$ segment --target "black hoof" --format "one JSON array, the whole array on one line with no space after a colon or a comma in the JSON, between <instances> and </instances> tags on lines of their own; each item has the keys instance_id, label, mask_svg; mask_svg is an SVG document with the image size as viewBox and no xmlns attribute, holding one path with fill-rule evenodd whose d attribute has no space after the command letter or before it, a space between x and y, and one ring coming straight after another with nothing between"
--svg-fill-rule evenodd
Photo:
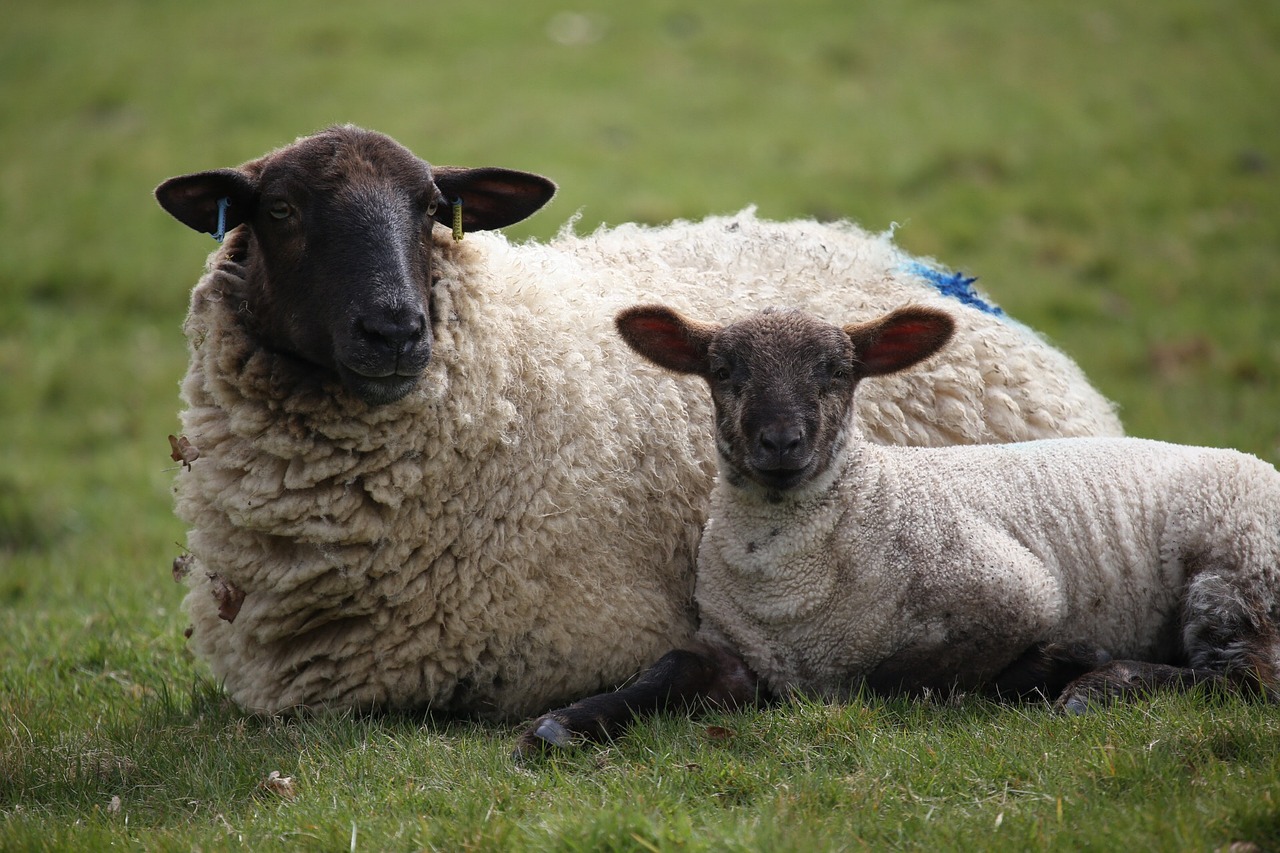
<instances>
[{"instance_id":1,"label":"black hoof","mask_svg":"<svg viewBox=\"0 0 1280 853\"><path fill-rule=\"evenodd\" d=\"M512 757L518 761L536 755L543 754L558 749L568 749L575 744L576 738L564 725L549 716L538 720L522 734Z\"/></svg>"},{"instance_id":2,"label":"black hoof","mask_svg":"<svg viewBox=\"0 0 1280 853\"><path fill-rule=\"evenodd\" d=\"M563 748L567 748L573 745L574 737L562 724L551 718L546 718L541 721L531 735L552 746Z\"/></svg>"}]
</instances>

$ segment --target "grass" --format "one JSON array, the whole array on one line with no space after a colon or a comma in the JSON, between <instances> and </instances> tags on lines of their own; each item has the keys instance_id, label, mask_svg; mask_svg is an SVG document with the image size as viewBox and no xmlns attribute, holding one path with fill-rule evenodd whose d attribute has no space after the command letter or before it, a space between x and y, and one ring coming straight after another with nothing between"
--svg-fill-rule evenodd
<instances>
[{"instance_id":1,"label":"grass","mask_svg":"<svg viewBox=\"0 0 1280 853\"><path fill-rule=\"evenodd\" d=\"M0 849L726 849L901 848L1215 849L1240 840L1280 850L1280 719L1274 709L1176 696L1080 720L971 702L940 706L874 701L654 722L621 743L519 768L510 763L511 728L405 717L246 718L228 705L185 650L179 588L167 579L185 533L170 513L168 444L186 355L180 329L187 294L212 243L166 218L149 190L167 176L237 163L335 120L388 131L432 162L505 165L550 174L563 188L549 209L511 233L543 239L576 213L582 230L603 222L694 217L757 204L765 217L842 216L896 232L904 247L976 274L989 295L1075 356L1138 436L1239 447L1280 463L1280 274L1280 21L1280 9L1244 0L1092 3L942 2L636 2L411 4L171 3L55 1L11 4L0 38L0 693ZM263 786L273 769L295 780L294 800Z\"/></svg>"},{"instance_id":2,"label":"grass","mask_svg":"<svg viewBox=\"0 0 1280 853\"><path fill-rule=\"evenodd\" d=\"M353 831L360 849L834 849L1113 848L1137 842L1145 849L1210 849L1232 839L1272 844L1280 831L1270 781L1280 772L1273 710L1234 703L1210 705L1201 697L1170 697L1086 718L1064 719L1040 709L1015 711L975 700L941 707L874 699L839 707L802 703L773 711L654 722L618 744L556 757L526 767L511 765L507 733L494 728L400 717L260 720L244 717L225 705L216 690L200 684L181 696L165 692L119 703L89 730L75 724L44 742L30 734L5 745L9 784L25 794L9 811L0 841L6 847L53 839L52 847L123 845L163 848L191 845L256 849L348 849ZM279 792L266 783L273 768L290 779L291 791Z\"/></svg>"}]
</instances>

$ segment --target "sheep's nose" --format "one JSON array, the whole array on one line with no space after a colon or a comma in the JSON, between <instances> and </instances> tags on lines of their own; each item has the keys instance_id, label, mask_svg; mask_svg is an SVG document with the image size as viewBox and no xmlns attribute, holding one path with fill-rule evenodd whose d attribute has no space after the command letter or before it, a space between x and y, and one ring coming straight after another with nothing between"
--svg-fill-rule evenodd
<instances>
[{"instance_id":1,"label":"sheep's nose","mask_svg":"<svg viewBox=\"0 0 1280 853\"><path fill-rule=\"evenodd\" d=\"M356 322L356 328L363 337L370 342L381 346L394 353L405 353L411 351L416 343L421 339L426 326L426 317L420 312L407 309L392 312L382 315L361 317Z\"/></svg>"}]
</instances>

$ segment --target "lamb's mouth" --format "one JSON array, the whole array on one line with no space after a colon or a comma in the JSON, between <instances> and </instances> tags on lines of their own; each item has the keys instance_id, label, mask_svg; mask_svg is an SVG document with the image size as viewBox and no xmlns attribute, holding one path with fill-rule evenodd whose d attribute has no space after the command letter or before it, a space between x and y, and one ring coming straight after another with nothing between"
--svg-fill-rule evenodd
<instances>
[{"instance_id":1,"label":"lamb's mouth","mask_svg":"<svg viewBox=\"0 0 1280 853\"><path fill-rule=\"evenodd\" d=\"M807 465L799 468L773 468L769 469L753 468L751 472L754 479L767 488L780 491L785 491L802 484L807 478L811 467Z\"/></svg>"}]
</instances>

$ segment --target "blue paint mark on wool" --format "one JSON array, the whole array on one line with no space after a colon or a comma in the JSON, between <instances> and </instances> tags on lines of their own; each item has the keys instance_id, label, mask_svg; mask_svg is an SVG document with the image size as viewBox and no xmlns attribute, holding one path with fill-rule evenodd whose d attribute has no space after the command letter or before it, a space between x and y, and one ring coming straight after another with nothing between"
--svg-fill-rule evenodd
<instances>
[{"instance_id":1,"label":"blue paint mark on wool","mask_svg":"<svg viewBox=\"0 0 1280 853\"><path fill-rule=\"evenodd\" d=\"M904 265L905 271L924 279L934 286L940 293L995 316L1004 316L1004 310L986 301L978 295L973 285L977 277L935 268L916 260L911 260Z\"/></svg>"}]
</instances>

